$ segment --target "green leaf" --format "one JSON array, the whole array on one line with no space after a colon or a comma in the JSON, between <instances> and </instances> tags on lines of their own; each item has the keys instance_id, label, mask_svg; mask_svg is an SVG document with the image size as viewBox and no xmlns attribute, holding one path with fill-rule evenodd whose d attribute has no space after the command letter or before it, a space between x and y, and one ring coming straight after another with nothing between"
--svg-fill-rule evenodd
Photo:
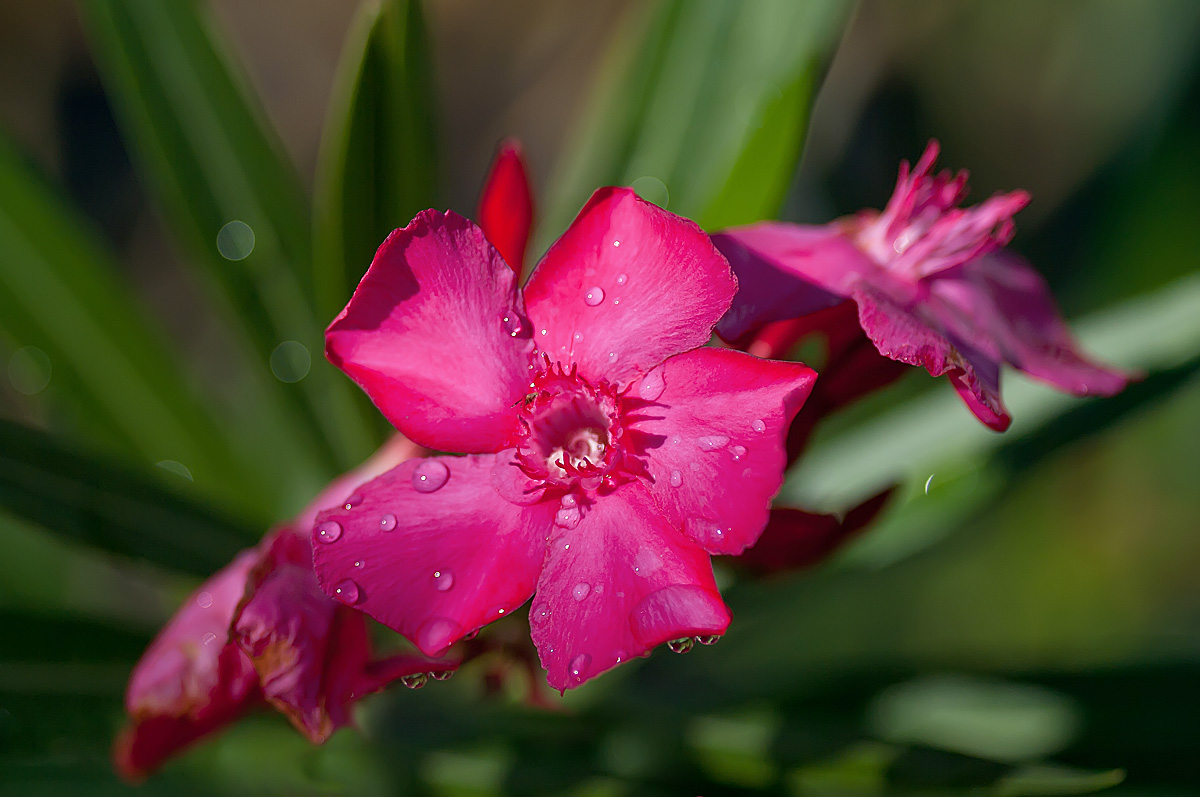
<instances>
[{"instance_id":1,"label":"green leaf","mask_svg":"<svg viewBox=\"0 0 1200 797\"><path fill-rule=\"evenodd\" d=\"M94 234L0 139L0 309L0 334L18 351L9 362L15 367L24 358L35 372L23 391L43 393L50 402L68 407L76 428L84 435L134 459L150 464L165 460L187 463L198 483L212 495L247 508L260 504L254 494L262 480L233 463L230 446L205 404L198 399L176 357L162 345L163 332L148 320L117 275L118 267Z\"/></svg>"},{"instance_id":2,"label":"green leaf","mask_svg":"<svg viewBox=\"0 0 1200 797\"><path fill-rule=\"evenodd\" d=\"M548 237L558 234L596 186L632 183L642 177L665 183L668 208L700 222L708 230L774 216L782 202L799 155L820 66L832 48L849 5L838 0L797 3L784 0L746 4L725 0L673 1L638 5L613 41L593 99L581 120L580 133L551 186L551 217L541 227Z\"/></svg>"},{"instance_id":3,"label":"green leaf","mask_svg":"<svg viewBox=\"0 0 1200 797\"><path fill-rule=\"evenodd\" d=\"M353 22L342 52L322 138L314 202L315 281L321 315L332 318L346 302L382 241L395 228L405 226L418 211L436 204L436 146L433 84L421 6L417 0L387 0L362 4Z\"/></svg>"},{"instance_id":4,"label":"green leaf","mask_svg":"<svg viewBox=\"0 0 1200 797\"><path fill-rule=\"evenodd\" d=\"M101 71L140 172L146 177L191 265L200 268L222 301L227 319L248 343L258 387L279 407L272 415L291 438L293 447L306 446L316 467L347 466L364 457L375 441L353 404L349 384L318 356L311 356L313 370L293 385L274 379L267 367L278 345L295 340L312 353L323 351L322 324L315 311L312 290L311 233L303 188L240 74L194 0L88 0L82 7ZM244 222L253 236L240 227L231 236L226 224Z\"/></svg>"},{"instance_id":5,"label":"green leaf","mask_svg":"<svg viewBox=\"0 0 1200 797\"><path fill-rule=\"evenodd\" d=\"M227 563L261 533L162 486L153 479L132 470L70 450L46 434L6 421L0 421L0 505L12 514L64 536L116 554L142 559L187 573L207 576Z\"/></svg>"}]
</instances>

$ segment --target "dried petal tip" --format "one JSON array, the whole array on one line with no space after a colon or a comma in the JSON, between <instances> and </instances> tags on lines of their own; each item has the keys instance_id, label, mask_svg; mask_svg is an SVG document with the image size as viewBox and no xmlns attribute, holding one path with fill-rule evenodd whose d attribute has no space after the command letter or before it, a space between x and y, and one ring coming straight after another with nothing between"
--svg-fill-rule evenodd
<instances>
[{"instance_id":1,"label":"dried petal tip","mask_svg":"<svg viewBox=\"0 0 1200 797\"><path fill-rule=\"evenodd\" d=\"M970 209L958 207L968 193L966 170L953 174L948 169L935 174L931 171L939 151L939 143L932 139L911 174L906 160L901 164L896 188L883 213L863 213L853 223L855 243L879 265L915 278L925 277L957 266L1006 245L1014 233L1013 215L1029 203L1029 195L1023 191L999 194Z\"/></svg>"}]
</instances>

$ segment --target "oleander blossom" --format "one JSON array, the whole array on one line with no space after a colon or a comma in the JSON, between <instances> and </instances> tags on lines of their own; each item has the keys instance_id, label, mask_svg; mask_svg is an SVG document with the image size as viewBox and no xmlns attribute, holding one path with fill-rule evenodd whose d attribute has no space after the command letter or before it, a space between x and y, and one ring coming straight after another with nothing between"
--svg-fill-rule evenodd
<instances>
[{"instance_id":1,"label":"oleander blossom","mask_svg":"<svg viewBox=\"0 0 1200 797\"><path fill-rule=\"evenodd\" d=\"M272 531L256 549L246 550L192 593L152 643L132 672L125 703L131 721L114 744L113 761L124 778L140 780L177 752L261 706L270 705L285 714L308 739L318 744L349 722L352 703L399 678L441 677L453 671L453 661L431 661L421 655L398 655L378 658L372 653L365 616L329 599L319 588L312 568L309 536L296 529L309 527L319 508L349 500L352 485L415 454L420 449L398 435L360 469L330 485L293 523Z\"/></svg>"},{"instance_id":2,"label":"oleander blossom","mask_svg":"<svg viewBox=\"0 0 1200 797\"><path fill-rule=\"evenodd\" d=\"M883 357L926 368L932 376L946 375L973 413L990 428L1002 432L1012 421L1000 398L1000 370L1003 362L1074 395L1110 395L1124 389L1128 376L1085 359L1059 313L1050 291L1038 273L1020 258L1002 251L1014 232L1012 216L1029 202L1026 192L997 194L972 208L959 207L967 192L967 173L933 172L938 143L932 140L913 171L903 162L895 191L883 212L869 211L822 226L769 222L726 230L713 236L714 244L726 255L739 279L740 292L716 331L725 339L745 345L769 323L804 317L850 300L857 309L857 323Z\"/></svg>"},{"instance_id":3,"label":"oleander blossom","mask_svg":"<svg viewBox=\"0 0 1200 797\"><path fill-rule=\"evenodd\" d=\"M365 390L389 420L411 439L431 449L466 453L407 462L357 489L362 502L321 513L314 529L314 563L321 585L331 595L348 583L354 605L410 639L431 656L535 597L529 614L532 636L551 685L563 691L671 639L720 636L731 619L715 585L709 554L736 554L758 539L782 480L784 432L810 390L815 375L804 365L763 360L735 351L703 348L736 289L728 264L697 225L645 202L628 189L608 188L597 191L519 291L515 275L478 226L451 212L425 211L385 241L348 305L327 330L327 355Z\"/></svg>"}]
</instances>

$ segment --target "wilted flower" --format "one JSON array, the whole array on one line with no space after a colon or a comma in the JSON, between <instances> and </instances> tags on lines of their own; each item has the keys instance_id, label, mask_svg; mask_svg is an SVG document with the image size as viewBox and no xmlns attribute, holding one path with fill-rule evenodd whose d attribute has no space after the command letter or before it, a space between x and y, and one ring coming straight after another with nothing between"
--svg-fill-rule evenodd
<instances>
[{"instance_id":1,"label":"wilted flower","mask_svg":"<svg viewBox=\"0 0 1200 797\"><path fill-rule=\"evenodd\" d=\"M696 225L639 199L631 190L598 190L519 292L513 272L477 226L453 213L423 212L384 243L348 306L327 330L327 352L402 432L427 448L471 454L411 460L359 488L362 502L322 513L314 530L314 563L323 588L407 636L431 656L536 596L529 623L551 685L564 690L672 638L723 634L730 619L713 580L709 554L739 552L757 539L782 478L784 432L812 386L813 373L802 365L761 360L738 352L705 348L714 324L727 310L736 286L725 260Z\"/></svg>"},{"instance_id":2,"label":"wilted flower","mask_svg":"<svg viewBox=\"0 0 1200 797\"><path fill-rule=\"evenodd\" d=\"M997 195L972 208L957 207L966 194L966 173L931 173L939 147L932 141L912 173L903 162L896 189L884 212L869 211L822 226L768 222L724 231L712 237L739 277L740 289L731 310L717 328L724 339L745 343L769 322L801 317L852 300L860 326L882 356L925 368L934 376L946 375L976 416L994 430L1004 430L1012 421L999 396L1000 367L1003 362L1070 393L1109 395L1123 389L1128 377L1084 359L1059 315L1045 281L1021 259L999 251L1013 235L1012 216L1029 201L1024 191Z\"/></svg>"},{"instance_id":3,"label":"wilted flower","mask_svg":"<svg viewBox=\"0 0 1200 797\"><path fill-rule=\"evenodd\" d=\"M349 722L352 702L402 677L453 670L453 663L409 655L373 658L364 615L331 601L319 588L312 570L309 536L286 526L271 533L257 549L247 550L198 588L163 629L134 668L126 695L126 707L132 722L117 739L113 755L118 770L129 779L144 777L185 746L235 720L265 702L282 711L312 742L323 742L333 731ZM418 448L398 436L352 476L356 482L413 455ZM327 489L298 519L309 524L318 508L349 500L345 476Z\"/></svg>"}]
</instances>

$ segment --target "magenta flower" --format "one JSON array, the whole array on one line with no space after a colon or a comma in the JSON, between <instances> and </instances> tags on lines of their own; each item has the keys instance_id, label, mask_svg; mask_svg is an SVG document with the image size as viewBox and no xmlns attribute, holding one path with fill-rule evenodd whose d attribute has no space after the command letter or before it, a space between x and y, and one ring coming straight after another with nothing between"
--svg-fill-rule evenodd
<instances>
[{"instance_id":1,"label":"magenta flower","mask_svg":"<svg viewBox=\"0 0 1200 797\"><path fill-rule=\"evenodd\" d=\"M932 140L912 174L903 162L895 192L882 213L871 211L821 226L768 222L724 231L713 236L714 243L728 258L742 286L731 310L717 329L724 339L744 342L767 323L806 315L851 300L857 307L858 323L880 353L893 360L925 367L932 376L946 375L973 413L989 427L1002 432L1012 421L999 395L1000 366L1003 362L1075 395L1110 395L1123 389L1129 377L1096 364L1081 355L1043 279L1024 261L1000 251L1013 233L1012 216L1029 201L1025 192L1000 193L971 208L958 207L967 192L966 172L932 174L939 146Z\"/></svg>"},{"instance_id":2,"label":"magenta flower","mask_svg":"<svg viewBox=\"0 0 1200 797\"><path fill-rule=\"evenodd\" d=\"M327 331L327 356L360 384L401 432L428 448L469 453L407 462L357 489L362 501L322 513L314 530L314 562L321 586L413 640L423 652L434 656L480 627L514 611L536 593L530 616L532 635L551 686L564 690L675 637L722 635L731 619L714 583L709 554L736 554L757 540L782 479L784 433L811 387L815 375L804 365L767 361L729 350L703 348L736 289L728 264L697 225L643 201L628 189L599 189L519 291L514 273L476 225L451 212L425 211L385 241L350 302Z\"/></svg>"},{"instance_id":3,"label":"magenta flower","mask_svg":"<svg viewBox=\"0 0 1200 797\"><path fill-rule=\"evenodd\" d=\"M312 741L319 743L349 721L352 702L402 677L419 678L451 671L454 663L405 654L377 660L372 654L364 615L332 601L320 590L312 570L310 545L307 535L286 526L271 533L257 549L245 551L193 593L155 639L133 671L125 700L131 722L114 745L113 758L118 771L127 779L141 779L186 746L232 722L266 702L282 712ZM356 482L413 454L418 449L398 435L353 477ZM349 491L344 479L334 483L300 518L309 523L319 507L342 502Z\"/></svg>"}]
</instances>

